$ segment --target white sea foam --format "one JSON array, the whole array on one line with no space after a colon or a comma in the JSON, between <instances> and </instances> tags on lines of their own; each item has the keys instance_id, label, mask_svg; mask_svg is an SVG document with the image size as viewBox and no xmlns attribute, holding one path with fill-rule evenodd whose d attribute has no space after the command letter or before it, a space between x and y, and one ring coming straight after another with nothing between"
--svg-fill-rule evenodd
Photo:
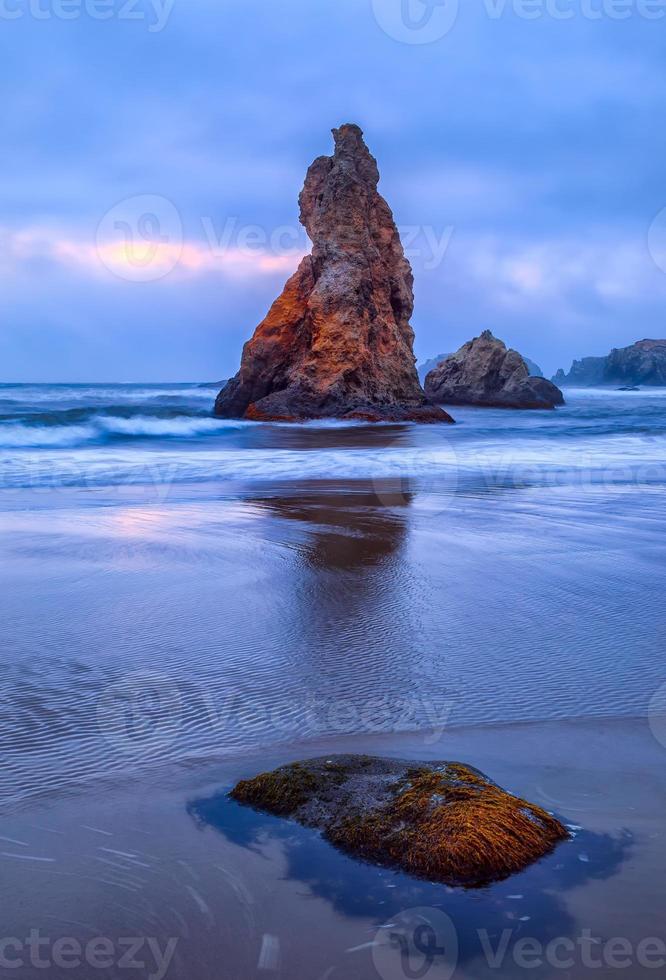
<instances>
[{"instance_id":1,"label":"white sea foam","mask_svg":"<svg viewBox=\"0 0 666 980\"><path fill-rule=\"evenodd\" d=\"M393 447L296 450L287 449L227 448L204 449L199 442L193 451L181 446L172 450L104 446L66 450L47 449L18 453L0 463L0 486L79 485L110 485L144 483L168 484L193 481L331 479L385 479L411 477L429 480L444 478L450 481L466 474L475 474L484 482L561 479L606 481L612 484L662 481L666 479L665 440L638 436L613 436L565 441L525 440L520 442L470 441L451 435L437 448ZM202 420L221 427L228 423ZM144 420L160 425L164 420Z\"/></svg>"},{"instance_id":2,"label":"white sea foam","mask_svg":"<svg viewBox=\"0 0 666 980\"><path fill-rule=\"evenodd\" d=\"M96 427L88 424L82 425L60 426L31 426L18 423L7 423L0 426L0 448L17 449L25 448L72 447L87 443L95 439L99 433Z\"/></svg>"},{"instance_id":3,"label":"white sea foam","mask_svg":"<svg viewBox=\"0 0 666 980\"><path fill-rule=\"evenodd\" d=\"M42 448L68 448L106 441L111 436L171 438L189 438L201 435L218 434L230 429L239 429L251 424L240 420L221 420L213 418L192 416L180 416L169 418L138 416L127 418L111 416L93 416L85 424L61 425L29 425L11 422L0 424L0 448L19 449Z\"/></svg>"},{"instance_id":4,"label":"white sea foam","mask_svg":"<svg viewBox=\"0 0 666 980\"><path fill-rule=\"evenodd\" d=\"M101 417L92 420L99 430L114 434L133 436L164 437L187 437L222 432L226 430L242 428L250 424L241 420L222 420L213 418L184 416L169 418L135 416L131 418Z\"/></svg>"}]
</instances>

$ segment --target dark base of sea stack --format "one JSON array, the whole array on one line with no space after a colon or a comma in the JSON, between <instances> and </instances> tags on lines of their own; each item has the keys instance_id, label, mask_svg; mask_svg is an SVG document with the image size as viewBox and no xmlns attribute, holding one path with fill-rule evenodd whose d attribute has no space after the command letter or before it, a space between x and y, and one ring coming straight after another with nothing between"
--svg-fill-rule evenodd
<instances>
[{"instance_id":1,"label":"dark base of sea stack","mask_svg":"<svg viewBox=\"0 0 666 980\"><path fill-rule=\"evenodd\" d=\"M230 795L238 802L319 829L331 843L347 853L382 866L396 868L422 878L465 887L479 887L502 879L522 870L570 837L562 823L541 808L506 792L477 770L456 762L410 762L366 756L341 755L295 763L238 783Z\"/></svg>"},{"instance_id":2,"label":"dark base of sea stack","mask_svg":"<svg viewBox=\"0 0 666 980\"><path fill-rule=\"evenodd\" d=\"M442 423L453 424L455 420L442 409L436 406L431 406L420 408L409 408L401 409L394 406L389 410L381 410L374 408L364 408L347 411L343 414L325 415L296 415L292 414L278 415L267 414L253 404L245 413L245 419L252 421L263 421L286 422L295 423L320 419L332 418L344 421L361 421L372 423L391 422L389 423L414 422L425 424Z\"/></svg>"},{"instance_id":3,"label":"dark base of sea stack","mask_svg":"<svg viewBox=\"0 0 666 980\"><path fill-rule=\"evenodd\" d=\"M318 415L270 414L253 405L246 411L244 418L249 421L292 423L299 423L320 419L335 419L343 421L362 421L370 423L398 423L402 422L435 423L442 423L453 424L454 420L444 411L436 406L400 410L393 406L391 410L383 411L367 408L347 411L343 414L327 415Z\"/></svg>"},{"instance_id":4,"label":"dark base of sea stack","mask_svg":"<svg viewBox=\"0 0 666 980\"><path fill-rule=\"evenodd\" d=\"M215 406L215 413L218 417L241 418L252 421L301 422L317 419L338 419L373 423L386 422L453 423L453 418L440 407L429 404L425 398L419 402L380 404L358 399L350 399L348 393L339 399L329 393L324 397L319 393L299 390L292 387L283 391L274 392L246 406L242 382L234 377L219 394Z\"/></svg>"},{"instance_id":5,"label":"dark base of sea stack","mask_svg":"<svg viewBox=\"0 0 666 980\"><path fill-rule=\"evenodd\" d=\"M501 396L495 397L482 395L457 397L449 393L442 399L446 404L452 406L473 406L485 408L506 409L537 410L553 411L557 407L565 404L564 399L554 385L544 379L536 378L529 378L527 382L521 386L518 396Z\"/></svg>"}]
</instances>

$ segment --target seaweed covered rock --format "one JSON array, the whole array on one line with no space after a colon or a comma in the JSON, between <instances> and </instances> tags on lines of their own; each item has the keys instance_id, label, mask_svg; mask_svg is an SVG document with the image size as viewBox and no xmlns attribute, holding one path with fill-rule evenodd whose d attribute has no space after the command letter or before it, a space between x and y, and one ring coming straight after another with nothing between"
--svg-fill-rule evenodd
<instances>
[{"instance_id":1,"label":"seaweed covered rock","mask_svg":"<svg viewBox=\"0 0 666 980\"><path fill-rule=\"evenodd\" d=\"M448 884L475 887L505 878L547 854L559 842L569 838L563 824L541 808L506 792L477 770L455 762L410 762L366 756L346 756L315 759L289 765L238 783L230 794L237 802L320 829L332 844L359 858Z\"/></svg>"},{"instance_id":2,"label":"seaweed covered rock","mask_svg":"<svg viewBox=\"0 0 666 980\"><path fill-rule=\"evenodd\" d=\"M444 404L473 405L487 407L528 409L551 409L565 402L561 391L551 382L542 377L531 376L525 360L517 351L508 348L487 329L478 337L464 344L456 353L449 356L428 374L425 380L425 392L432 402Z\"/></svg>"},{"instance_id":3,"label":"seaweed covered rock","mask_svg":"<svg viewBox=\"0 0 666 980\"><path fill-rule=\"evenodd\" d=\"M414 336L410 321L413 309L413 277L390 208L377 189L379 173L358 126L349 123L334 130L335 154L317 158L310 167L300 197L300 219L313 243L312 253L306 256L244 348L239 372L219 393L214 410L218 416L293 421L312 418L339 417L379 421L452 422L450 416L427 401L417 375L413 350Z\"/></svg>"}]
</instances>

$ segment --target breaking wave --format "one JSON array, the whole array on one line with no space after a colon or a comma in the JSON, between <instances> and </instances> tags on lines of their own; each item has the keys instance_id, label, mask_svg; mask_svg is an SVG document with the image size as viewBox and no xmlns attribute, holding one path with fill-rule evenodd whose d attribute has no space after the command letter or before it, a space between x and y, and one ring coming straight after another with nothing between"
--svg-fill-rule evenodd
<instances>
[{"instance_id":1,"label":"breaking wave","mask_svg":"<svg viewBox=\"0 0 666 980\"><path fill-rule=\"evenodd\" d=\"M199 436L216 435L248 424L241 421L206 418L193 418L184 416L169 418L138 416L127 418L103 416L93 416L86 425L59 425L55 422L50 425L30 425L23 423L0 424L0 448L72 448L89 444L103 444L117 437L122 439L143 438L187 439Z\"/></svg>"}]
</instances>

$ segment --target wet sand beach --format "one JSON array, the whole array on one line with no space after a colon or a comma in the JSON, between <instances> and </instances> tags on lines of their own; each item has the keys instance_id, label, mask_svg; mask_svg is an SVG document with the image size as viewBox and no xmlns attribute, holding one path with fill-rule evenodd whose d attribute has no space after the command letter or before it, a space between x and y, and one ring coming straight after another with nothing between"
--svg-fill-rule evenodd
<instances>
[{"instance_id":1,"label":"wet sand beach","mask_svg":"<svg viewBox=\"0 0 666 980\"><path fill-rule=\"evenodd\" d=\"M432 977L521 976L527 971L521 941L530 940L543 950L532 975L577 977L617 975L616 961L632 960L631 975L654 975L658 952L642 966L638 959L641 941L664 939L664 751L641 720L532 723L450 730L433 745L417 734L316 739L285 748L163 773L160 778L129 786L121 779L10 815L0 821L4 883L14 900L5 917L7 936L27 937L33 928L48 941L46 957L59 937L75 937L82 947L97 936L112 937L116 957L126 937L146 938L139 957L156 973L146 936L163 952L177 939L166 976L177 978L231 976L391 977L404 975L399 948L387 944L386 935L404 928L412 936L414 908L433 929L443 953L411 952L409 962L415 971L427 967ZM339 853L312 831L229 803L226 793L236 779L298 757L351 750L401 757L463 759L493 775L503 786L562 815L574 829L574 839L522 874L480 890L452 889L367 865ZM87 975L53 965L52 976ZM109 969L107 976L124 976L125 971Z\"/></svg>"},{"instance_id":2,"label":"wet sand beach","mask_svg":"<svg viewBox=\"0 0 666 980\"><path fill-rule=\"evenodd\" d=\"M443 438L436 428L245 426L201 437L153 435L121 434L82 446L19 448L4 473L0 510L3 549L1 607L8 641L3 656L1 867L10 902L3 933L22 945L7 947L6 975L41 976L27 941L37 929L53 976L131 976L122 965L121 939L142 938L143 975L174 978L241 977L568 976L654 975L664 933L663 833L666 700L663 696L663 488L660 398L609 403L596 395L574 399L560 420L569 435L552 435L552 418L468 412ZM450 889L350 860L307 829L230 804L225 795L236 780L291 760L338 752L365 752L402 758L456 759L478 767L505 788L554 812L572 829L573 839L520 875L481 890ZM64 939L80 944L80 965L58 965ZM86 945L98 936L108 941L94 965ZM610 416L624 406L616 432Z\"/></svg>"}]
</instances>

